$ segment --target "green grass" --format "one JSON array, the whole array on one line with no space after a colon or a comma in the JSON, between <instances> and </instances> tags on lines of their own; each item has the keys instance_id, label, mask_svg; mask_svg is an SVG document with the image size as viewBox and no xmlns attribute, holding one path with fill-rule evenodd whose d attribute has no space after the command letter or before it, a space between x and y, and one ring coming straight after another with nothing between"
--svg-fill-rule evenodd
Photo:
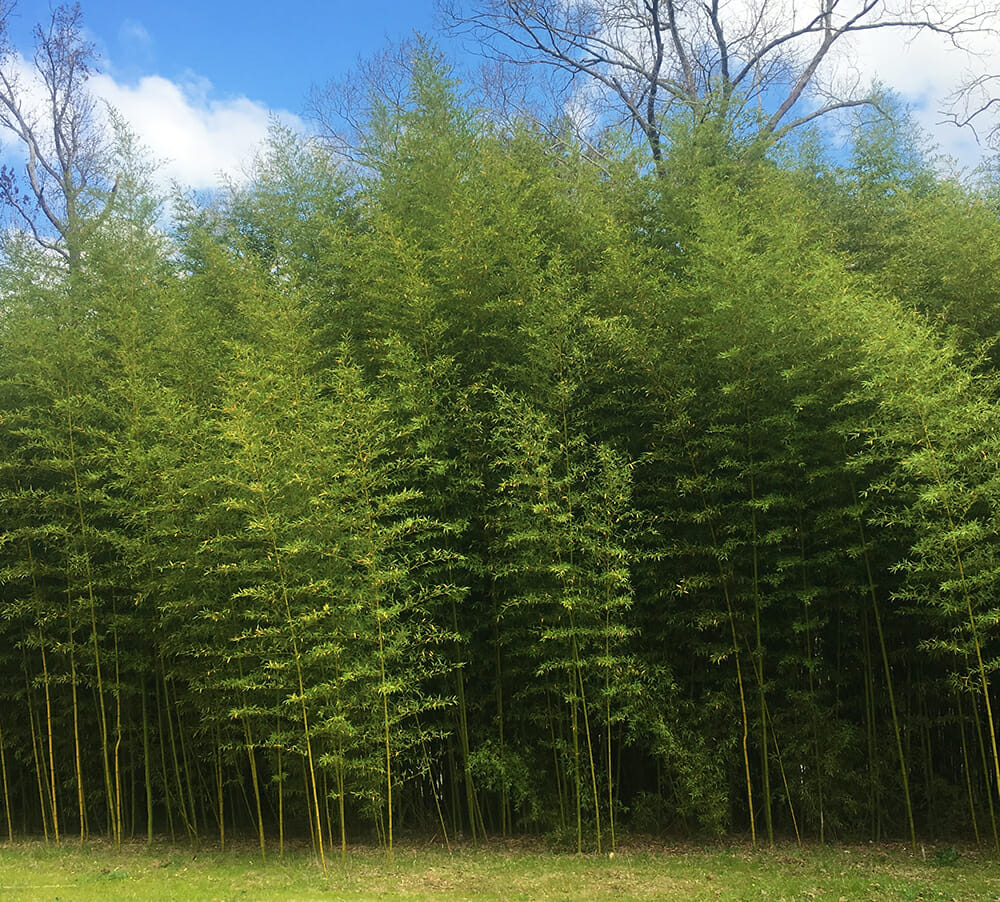
<instances>
[{"instance_id":1,"label":"green grass","mask_svg":"<svg viewBox=\"0 0 1000 902\"><path fill-rule=\"evenodd\" d=\"M556 853L534 846L492 844L486 849L462 848L451 853L436 847L398 849L392 863L378 849L354 848L345 862L335 857L325 878L309 853L301 850L270 856L264 864L249 846L221 853L166 845L129 845L118 853L104 843L65 843L58 848L35 841L0 845L0 901L5 902L173 902L313 902L343 900L366 902L480 900L550 902L601 902L605 900L648 900L652 902L877 902L882 900L1000 902L1000 869L995 858L969 849L928 848L916 856L898 847L879 846L799 849L791 845L757 853L735 844L701 847L644 843L622 848L613 858Z\"/></svg>"}]
</instances>

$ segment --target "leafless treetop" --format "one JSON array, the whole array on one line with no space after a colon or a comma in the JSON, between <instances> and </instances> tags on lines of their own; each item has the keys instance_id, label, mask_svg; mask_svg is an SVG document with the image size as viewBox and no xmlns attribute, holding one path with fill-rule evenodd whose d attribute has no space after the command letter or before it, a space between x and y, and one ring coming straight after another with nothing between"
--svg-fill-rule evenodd
<instances>
[{"instance_id":1,"label":"leafless treetop","mask_svg":"<svg viewBox=\"0 0 1000 902\"><path fill-rule=\"evenodd\" d=\"M834 47L847 43L852 35L875 30L895 30L909 35L933 31L943 40L961 46L965 37L993 29L996 9L977 0L934 3L913 0L596 0L442 0L442 12L450 27L471 36L490 58L520 65L542 62L567 74L579 91L580 79L642 131L658 161L664 121L681 108L697 116L730 115L751 104L762 111L756 134L773 138L831 111L870 102L869 94L855 86L834 86L830 64Z\"/></svg>"},{"instance_id":2,"label":"leafless treetop","mask_svg":"<svg viewBox=\"0 0 1000 902\"><path fill-rule=\"evenodd\" d=\"M0 7L0 125L20 146L26 157L23 174L7 166L0 169L0 199L40 245L72 262L76 253L75 239L82 222L108 208L109 189L107 142L87 84L97 58L93 45L84 38L80 5L76 3L55 7L46 24L35 27L35 49L30 65L25 67L7 37L6 25L12 7Z\"/></svg>"}]
</instances>

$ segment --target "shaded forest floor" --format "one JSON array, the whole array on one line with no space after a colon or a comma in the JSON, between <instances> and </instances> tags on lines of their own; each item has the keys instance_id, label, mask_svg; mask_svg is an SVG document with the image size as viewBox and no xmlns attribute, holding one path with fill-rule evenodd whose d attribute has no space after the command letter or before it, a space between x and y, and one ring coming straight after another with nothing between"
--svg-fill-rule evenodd
<instances>
[{"instance_id":1,"label":"shaded forest floor","mask_svg":"<svg viewBox=\"0 0 1000 902\"><path fill-rule=\"evenodd\" d=\"M345 860L331 859L324 877L309 851L299 848L261 862L258 850L248 845L196 852L170 844L130 844L118 852L105 843L46 845L40 841L0 844L0 898L5 902L100 902L126 900L194 902L317 902L321 900L531 900L535 902L599 902L603 900L669 900L673 902L774 902L812 899L836 902L878 902L882 900L1000 900L1000 871L995 857L970 848L922 847L916 856L900 846L805 847L790 845L755 852L740 843L677 846L649 842L624 844L613 857L556 853L537 845L491 843L487 848L460 847L450 853L442 847L411 845L397 849L391 862L380 850L354 846Z\"/></svg>"}]
</instances>

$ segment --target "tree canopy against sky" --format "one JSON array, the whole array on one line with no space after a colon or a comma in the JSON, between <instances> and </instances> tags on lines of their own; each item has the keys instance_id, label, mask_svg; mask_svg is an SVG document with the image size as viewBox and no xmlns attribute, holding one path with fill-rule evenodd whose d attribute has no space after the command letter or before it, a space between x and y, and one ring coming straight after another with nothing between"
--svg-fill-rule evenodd
<instances>
[{"instance_id":1,"label":"tree canopy against sky","mask_svg":"<svg viewBox=\"0 0 1000 902\"><path fill-rule=\"evenodd\" d=\"M200 190L220 185L222 172L239 179L266 133L271 114L291 127L307 127L309 87L347 79L359 57L368 58L386 43L409 40L415 32L437 35L465 71L470 86L479 80L480 48L477 43L438 32L440 19L434 0L318 9L293 1L275 18L272 7L256 2L188 3L127 10L113 0L90 0L84 4L86 40L96 45L99 61L92 86L97 97L118 109L162 165L162 185L173 179ZM965 34L964 41L977 53L971 57L955 49L945 35L928 32L913 37L903 29L862 32L840 46L825 75L847 74L850 87L863 95L876 79L913 105L919 124L964 165L974 165L983 157L971 131L941 124L950 93L971 78L984 75L983 90L969 96L970 111L992 98L990 74L1000 71L996 41L986 35ZM9 17L11 46L30 63L39 11L22 2ZM739 4L720 4L729 40L738 40L743 28ZM975 123L981 137L986 138L992 121L989 112ZM536 66L531 81L541 79ZM954 12L954 3L942 9Z\"/></svg>"},{"instance_id":2,"label":"tree canopy against sky","mask_svg":"<svg viewBox=\"0 0 1000 902\"><path fill-rule=\"evenodd\" d=\"M584 0L580 2L521 2L517 0L487 0L483 2L444 4L445 14L452 27L475 37L486 55L510 66L550 67L562 75L563 95L573 106L598 108L598 115L627 121L645 137L655 160L661 160L664 131L675 117L741 119L752 134L770 140L830 113L874 103L874 89L859 72L845 72L844 46L861 34L899 34L909 40L926 31L957 47L995 29L995 11L987 4L955 3L940 7L921 3L888 5L878 0L854 3L829 0L803 8L776 0L741 3L690 3L673 0ZM753 118L737 114L756 109Z\"/></svg>"}]
</instances>

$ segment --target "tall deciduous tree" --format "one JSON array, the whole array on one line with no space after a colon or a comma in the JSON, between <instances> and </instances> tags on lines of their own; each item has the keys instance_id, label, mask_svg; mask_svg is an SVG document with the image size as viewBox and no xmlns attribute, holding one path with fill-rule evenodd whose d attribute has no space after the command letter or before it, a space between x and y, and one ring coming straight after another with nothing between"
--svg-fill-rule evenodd
<instances>
[{"instance_id":1,"label":"tall deciduous tree","mask_svg":"<svg viewBox=\"0 0 1000 902\"><path fill-rule=\"evenodd\" d=\"M80 4L55 6L47 24L35 26L35 47L30 67L24 67L6 35L6 17L0 23L0 124L15 139L26 160L22 176L9 166L0 170L0 197L13 213L16 226L27 229L42 247L55 253L71 265L79 264L84 231L95 229L110 210L116 182L111 167L111 148L87 83L96 61L95 47L85 37Z\"/></svg>"}]
</instances>

